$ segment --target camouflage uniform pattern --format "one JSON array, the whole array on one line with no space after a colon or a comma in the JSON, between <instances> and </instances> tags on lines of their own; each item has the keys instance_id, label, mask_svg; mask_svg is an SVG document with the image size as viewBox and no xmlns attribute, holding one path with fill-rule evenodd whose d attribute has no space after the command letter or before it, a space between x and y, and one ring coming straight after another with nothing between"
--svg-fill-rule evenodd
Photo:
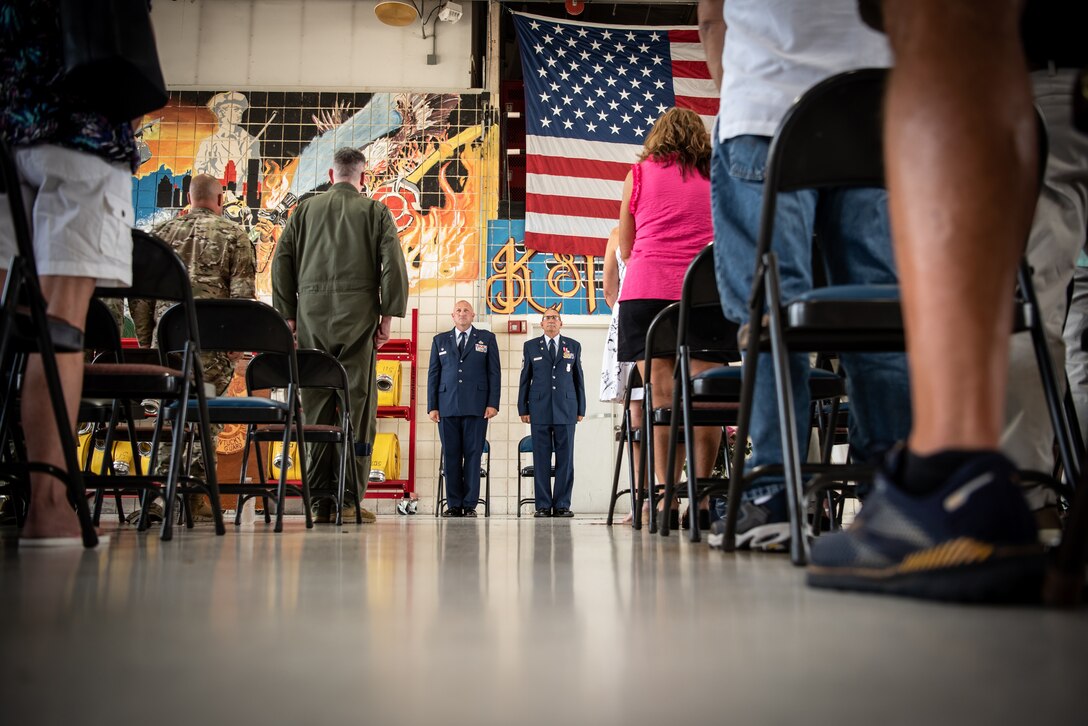
<instances>
[{"instance_id":1,"label":"camouflage uniform pattern","mask_svg":"<svg viewBox=\"0 0 1088 726\"><path fill-rule=\"evenodd\" d=\"M134 324L136 337L139 343L140 347L147 348L153 347L153 337L156 320L154 309L154 301L142 298L130 298L128 301L129 311Z\"/></svg>"},{"instance_id":2,"label":"camouflage uniform pattern","mask_svg":"<svg viewBox=\"0 0 1088 726\"><path fill-rule=\"evenodd\" d=\"M167 242L182 259L189 271L194 299L255 299L255 255L253 245L242 226L206 209L194 207L189 213L156 226L151 232ZM201 357L206 383L213 384L217 397L225 392L233 375L234 364L225 353L203 353ZM158 301L151 320L148 301L130 300L130 307L142 346L145 337L150 342L156 321L173 303ZM198 440L194 445L191 475L204 478L203 459ZM170 455L170 446L161 447L159 470L163 474ZM214 446L222 426L213 426L211 431Z\"/></svg>"}]
</instances>

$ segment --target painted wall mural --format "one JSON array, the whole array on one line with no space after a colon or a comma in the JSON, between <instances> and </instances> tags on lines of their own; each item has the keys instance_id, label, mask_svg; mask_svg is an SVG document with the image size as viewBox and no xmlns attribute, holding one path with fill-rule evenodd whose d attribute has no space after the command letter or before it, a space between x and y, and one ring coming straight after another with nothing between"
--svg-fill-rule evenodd
<instances>
[{"instance_id":1,"label":"painted wall mural","mask_svg":"<svg viewBox=\"0 0 1088 726\"><path fill-rule=\"evenodd\" d=\"M553 305L559 305L562 313L568 315L609 314L610 310L603 296L603 259L593 256L541 253L526 249L524 244L525 220L495 220L488 223L486 299L489 312L496 314L533 315Z\"/></svg>"},{"instance_id":2,"label":"painted wall mural","mask_svg":"<svg viewBox=\"0 0 1088 726\"><path fill-rule=\"evenodd\" d=\"M225 214L245 227L256 247L258 295L270 297L270 264L280 232L298 202L329 187L327 172L335 149L348 145L361 149L367 158L367 195L385 203L393 213L407 260L413 293L450 283L479 279L485 222L496 215L498 128L486 122L487 96L482 94L281 92L229 90L173 92L167 106L144 119L138 135L143 163L132 181L138 226L146 227L178 215L187 203L188 185L194 173L209 173L223 181L226 197Z\"/></svg>"}]
</instances>

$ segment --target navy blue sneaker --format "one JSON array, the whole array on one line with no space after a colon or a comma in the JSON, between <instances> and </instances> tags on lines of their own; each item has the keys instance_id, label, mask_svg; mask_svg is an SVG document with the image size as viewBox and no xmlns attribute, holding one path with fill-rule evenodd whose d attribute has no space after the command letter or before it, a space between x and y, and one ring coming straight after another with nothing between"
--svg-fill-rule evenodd
<instances>
[{"instance_id":1,"label":"navy blue sneaker","mask_svg":"<svg viewBox=\"0 0 1088 726\"><path fill-rule=\"evenodd\" d=\"M806 582L813 587L864 591L931 599L974 602L978 601L1038 600L1044 568L1043 551L1037 541L1036 525L1020 491L1018 472L1010 461L998 453L981 454L951 475L940 489L922 498L910 495L895 485L906 451L900 447L889 453L858 516L847 531L818 537L813 544Z\"/></svg>"},{"instance_id":2,"label":"navy blue sneaker","mask_svg":"<svg viewBox=\"0 0 1088 726\"><path fill-rule=\"evenodd\" d=\"M785 494L781 492L764 504L742 502L739 509L736 527L736 550L747 549L770 552L782 552L787 551L791 539L789 523L786 513ZM725 538L725 522L724 518L712 523L707 539L710 548L719 549L723 547Z\"/></svg>"}]
</instances>

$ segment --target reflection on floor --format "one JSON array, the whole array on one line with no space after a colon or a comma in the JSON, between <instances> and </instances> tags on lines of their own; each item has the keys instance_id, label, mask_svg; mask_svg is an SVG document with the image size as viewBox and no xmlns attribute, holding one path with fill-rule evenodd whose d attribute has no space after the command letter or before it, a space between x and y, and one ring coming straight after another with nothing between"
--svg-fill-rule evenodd
<instances>
[{"instance_id":1,"label":"reflection on floor","mask_svg":"<svg viewBox=\"0 0 1088 726\"><path fill-rule=\"evenodd\" d=\"M717 553L674 536L664 540L592 520L440 520L421 516L382 518L377 525L317 528L307 533L297 519L279 536L257 524L215 538L209 525L178 533L170 544L124 527L102 551L17 552L9 541L0 558L0 721L7 724L118 723L429 724L668 724L683 721L729 724L1083 723L1088 702L1088 615L1019 608L968 608L808 591L801 573L780 556Z\"/></svg>"}]
</instances>

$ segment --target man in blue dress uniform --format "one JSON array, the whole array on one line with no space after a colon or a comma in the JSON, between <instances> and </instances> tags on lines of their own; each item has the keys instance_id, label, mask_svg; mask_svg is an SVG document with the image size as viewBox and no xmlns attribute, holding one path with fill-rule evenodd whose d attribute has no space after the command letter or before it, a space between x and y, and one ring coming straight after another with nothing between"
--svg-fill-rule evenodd
<instances>
[{"instance_id":1,"label":"man in blue dress uniform","mask_svg":"<svg viewBox=\"0 0 1088 726\"><path fill-rule=\"evenodd\" d=\"M581 360L581 346L576 340L558 334L563 323L557 310L549 307L542 317L543 336L528 340L524 345L518 397L518 411L522 421L531 425L533 447L536 517L573 517L570 509L573 480L574 441L575 425L583 419L587 409ZM553 488L550 481L550 463L555 452L555 479Z\"/></svg>"},{"instance_id":2,"label":"man in blue dress uniform","mask_svg":"<svg viewBox=\"0 0 1088 726\"><path fill-rule=\"evenodd\" d=\"M438 424L443 448L443 460L447 506L444 517L475 517L480 487L480 465L488 420L497 415L500 395L501 375L498 349L494 333L473 327L474 310L466 300L456 302L452 315L455 325L452 331L440 333L433 338L428 374L428 416Z\"/></svg>"}]
</instances>

